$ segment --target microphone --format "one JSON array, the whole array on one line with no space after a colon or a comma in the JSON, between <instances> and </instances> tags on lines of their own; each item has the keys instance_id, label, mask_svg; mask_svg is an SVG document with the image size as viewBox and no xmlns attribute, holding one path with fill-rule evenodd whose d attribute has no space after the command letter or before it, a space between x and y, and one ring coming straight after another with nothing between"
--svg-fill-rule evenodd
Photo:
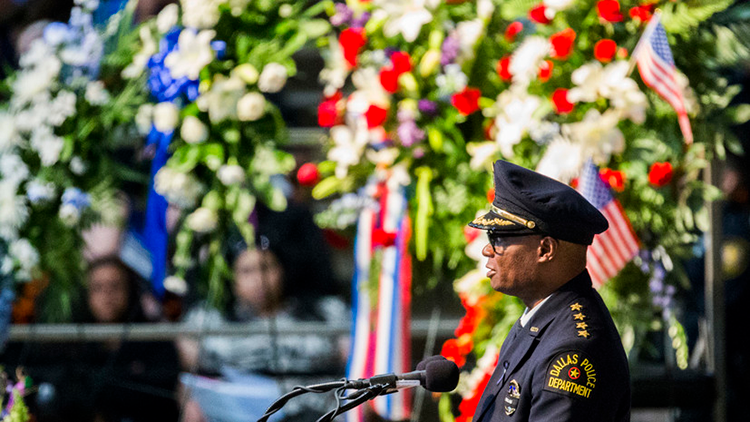
<instances>
[{"instance_id":1,"label":"microphone","mask_svg":"<svg viewBox=\"0 0 750 422\"><path fill-rule=\"evenodd\" d=\"M458 367L455 363L440 356L429 358L417 365L417 368L425 368L403 374L387 374L377 375L367 379L361 379L354 381L347 381L345 388L360 389L366 388L378 385L386 385L390 387L385 391L386 394L394 392L400 389L412 388L420 385L429 391L436 392L449 392L456 388L458 383L459 373Z\"/></svg>"}]
</instances>

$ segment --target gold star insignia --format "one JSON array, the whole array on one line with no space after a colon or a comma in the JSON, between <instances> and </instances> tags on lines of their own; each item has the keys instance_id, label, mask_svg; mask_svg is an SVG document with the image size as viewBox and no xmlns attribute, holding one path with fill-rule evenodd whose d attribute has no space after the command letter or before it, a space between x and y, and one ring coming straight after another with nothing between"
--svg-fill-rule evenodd
<instances>
[{"instance_id":1,"label":"gold star insignia","mask_svg":"<svg viewBox=\"0 0 750 422\"><path fill-rule=\"evenodd\" d=\"M579 320L584 320L585 316L583 313L578 313L574 315L574 319Z\"/></svg>"},{"instance_id":2,"label":"gold star insignia","mask_svg":"<svg viewBox=\"0 0 750 422\"><path fill-rule=\"evenodd\" d=\"M580 311L582 309L582 305L578 304L580 303L577 303L570 305L571 311Z\"/></svg>"},{"instance_id":3,"label":"gold star insignia","mask_svg":"<svg viewBox=\"0 0 750 422\"><path fill-rule=\"evenodd\" d=\"M579 329L585 330L588 326L585 322L578 322L580 323L576 323L576 328Z\"/></svg>"},{"instance_id":4,"label":"gold star insignia","mask_svg":"<svg viewBox=\"0 0 750 422\"><path fill-rule=\"evenodd\" d=\"M590 335L587 330L580 330L582 331L578 331L578 336L585 337L583 338L588 338Z\"/></svg>"}]
</instances>

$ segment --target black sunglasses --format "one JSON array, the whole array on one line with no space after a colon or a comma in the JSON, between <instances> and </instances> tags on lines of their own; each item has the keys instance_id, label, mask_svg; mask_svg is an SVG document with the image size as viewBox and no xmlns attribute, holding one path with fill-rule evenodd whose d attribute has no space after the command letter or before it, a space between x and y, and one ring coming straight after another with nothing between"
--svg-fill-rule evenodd
<instances>
[{"instance_id":1,"label":"black sunglasses","mask_svg":"<svg viewBox=\"0 0 750 422\"><path fill-rule=\"evenodd\" d=\"M487 233L489 239L489 243L495 248L503 245L503 239L530 236L535 236L540 234L536 233L516 233L512 232L508 233L489 231Z\"/></svg>"}]
</instances>

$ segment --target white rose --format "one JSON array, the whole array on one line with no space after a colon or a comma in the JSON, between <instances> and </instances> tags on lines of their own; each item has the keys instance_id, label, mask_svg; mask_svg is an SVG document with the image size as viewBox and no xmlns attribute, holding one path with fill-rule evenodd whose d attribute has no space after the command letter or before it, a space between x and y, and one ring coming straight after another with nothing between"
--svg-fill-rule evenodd
<instances>
[{"instance_id":1,"label":"white rose","mask_svg":"<svg viewBox=\"0 0 750 422\"><path fill-rule=\"evenodd\" d=\"M39 255L37 251L25 237L12 242L9 247L9 252L12 257L18 261L23 268L29 269L35 267L39 261Z\"/></svg>"},{"instance_id":2,"label":"white rose","mask_svg":"<svg viewBox=\"0 0 750 422\"><path fill-rule=\"evenodd\" d=\"M215 229L218 223L218 217L214 211L205 207L201 207L197 209L187 217L186 222L187 226L192 230L199 233L206 233Z\"/></svg>"},{"instance_id":3,"label":"white rose","mask_svg":"<svg viewBox=\"0 0 750 422\"><path fill-rule=\"evenodd\" d=\"M204 142L208 137L208 129L206 125L202 123L200 119L194 116L187 116L183 121L180 130L181 137L186 142L190 144L195 144Z\"/></svg>"},{"instance_id":4,"label":"white rose","mask_svg":"<svg viewBox=\"0 0 750 422\"><path fill-rule=\"evenodd\" d=\"M287 79L287 71L285 67L278 63L270 63L265 66L258 80L258 86L261 91L271 93L279 92L285 84Z\"/></svg>"},{"instance_id":5,"label":"white rose","mask_svg":"<svg viewBox=\"0 0 750 422\"><path fill-rule=\"evenodd\" d=\"M142 104L139 108L135 117L136 126L138 130L141 135L146 135L151 131L154 106L151 104Z\"/></svg>"},{"instance_id":6,"label":"white rose","mask_svg":"<svg viewBox=\"0 0 750 422\"><path fill-rule=\"evenodd\" d=\"M261 94L256 92L252 92L244 95L237 103L237 115L239 120L244 121L254 121L260 119L265 113L265 97Z\"/></svg>"},{"instance_id":7,"label":"white rose","mask_svg":"<svg viewBox=\"0 0 750 422\"><path fill-rule=\"evenodd\" d=\"M244 169L238 165L225 165L221 166L217 172L217 177L224 185L228 186L241 183L245 180L246 176Z\"/></svg>"},{"instance_id":8,"label":"white rose","mask_svg":"<svg viewBox=\"0 0 750 422\"><path fill-rule=\"evenodd\" d=\"M179 7L175 4L168 4L158 15L156 21L157 28L160 33L165 33L169 31L173 26L177 24L178 20Z\"/></svg>"},{"instance_id":9,"label":"white rose","mask_svg":"<svg viewBox=\"0 0 750 422\"><path fill-rule=\"evenodd\" d=\"M71 158L70 165L71 172L72 172L76 175L82 175L88 170L88 166L79 156L75 156Z\"/></svg>"},{"instance_id":10,"label":"white rose","mask_svg":"<svg viewBox=\"0 0 750 422\"><path fill-rule=\"evenodd\" d=\"M188 292L188 287L186 281L182 278L175 276L169 276L165 278L163 283L164 287L167 291L171 292L179 296L183 296Z\"/></svg>"},{"instance_id":11,"label":"white rose","mask_svg":"<svg viewBox=\"0 0 750 422\"><path fill-rule=\"evenodd\" d=\"M19 136L14 116L0 111L0 152L5 151L19 144L21 140Z\"/></svg>"},{"instance_id":12,"label":"white rose","mask_svg":"<svg viewBox=\"0 0 750 422\"><path fill-rule=\"evenodd\" d=\"M153 122L155 127L159 132L166 133L173 131L179 122L179 111L176 105L171 102L162 102L153 107Z\"/></svg>"},{"instance_id":13,"label":"white rose","mask_svg":"<svg viewBox=\"0 0 750 422\"><path fill-rule=\"evenodd\" d=\"M73 204L62 204L59 210L59 217L65 225L70 226L74 226L79 222L80 218L80 210Z\"/></svg>"},{"instance_id":14,"label":"white rose","mask_svg":"<svg viewBox=\"0 0 750 422\"><path fill-rule=\"evenodd\" d=\"M12 154L0 154L0 175L6 180L12 181L17 185L19 184L29 176L29 169L20 156L10 153Z\"/></svg>"},{"instance_id":15,"label":"white rose","mask_svg":"<svg viewBox=\"0 0 750 422\"><path fill-rule=\"evenodd\" d=\"M259 74L256 68L252 65L248 63L244 63L234 68L232 71L233 76L236 76L243 80L246 83L250 85L255 84L258 80Z\"/></svg>"},{"instance_id":16,"label":"white rose","mask_svg":"<svg viewBox=\"0 0 750 422\"><path fill-rule=\"evenodd\" d=\"M110 94L105 88L103 82L99 81L92 81L87 84L85 93L84 97L86 101L93 105L103 105L107 103L110 99Z\"/></svg>"}]
</instances>

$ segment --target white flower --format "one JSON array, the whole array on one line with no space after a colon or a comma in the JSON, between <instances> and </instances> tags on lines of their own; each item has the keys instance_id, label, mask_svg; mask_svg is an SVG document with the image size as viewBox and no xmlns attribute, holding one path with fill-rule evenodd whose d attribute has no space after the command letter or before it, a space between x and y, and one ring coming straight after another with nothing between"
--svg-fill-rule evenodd
<instances>
[{"instance_id":1,"label":"white flower","mask_svg":"<svg viewBox=\"0 0 750 422\"><path fill-rule=\"evenodd\" d=\"M288 75L286 67L278 63L268 63L263 69L258 80L258 87L262 92L273 93L279 92L285 85Z\"/></svg>"},{"instance_id":2,"label":"white flower","mask_svg":"<svg viewBox=\"0 0 750 422\"><path fill-rule=\"evenodd\" d=\"M279 16L283 18L288 18L293 12L293 7L289 4L284 4L279 7Z\"/></svg>"},{"instance_id":3,"label":"white flower","mask_svg":"<svg viewBox=\"0 0 750 422\"><path fill-rule=\"evenodd\" d=\"M364 68L356 71L352 76L352 83L358 89L351 94L347 100L346 111L352 117L357 118L362 114L366 112L370 105L375 105L386 109L390 107L390 103L389 94L385 91L380 83L372 83L372 81L379 79L375 69L371 68Z\"/></svg>"},{"instance_id":4,"label":"white flower","mask_svg":"<svg viewBox=\"0 0 750 422\"><path fill-rule=\"evenodd\" d=\"M598 61L593 61L579 67L571 75L571 81L577 86L568 90L568 99L572 102L593 102L598 98L601 84L603 67Z\"/></svg>"},{"instance_id":5,"label":"white flower","mask_svg":"<svg viewBox=\"0 0 750 422\"><path fill-rule=\"evenodd\" d=\"M381 168L387 168L391 167L397 158L400 152L399 152L398 148L383 148L377 151L372 149L366 150L366 156L369 161L377 166Z\"/></svg>"},{"instance_id":6,"label":"white flower","mask_svg":"<svg viewBox=\"0 0 750 422\"><path fill-rule=\"evenodd\" d=\"M69 166L72 172L76 175L82 175L88 170L88 166L79 156L75 156L71 158Z\"/></svg>"},{"instance_id":7,"label":"white flower","mask_svg":"<svg viewBox=\"0 0 750 422\"><path fill-rule=\"evenodd\" d=\"M46 64L48 60L54 58L54 53L53 44L49 44L43 39L35 39L31 44L29 48L19 59L19 65L23 68L28 68L36 66L40 64ZM54 23L47 26L47 28L56 24ZM66 28L67 28L67 25L59 24ZM45 27L45 37L47 35Z\"/></svg>"},{"instance_id":8,"label":"white flower","mask_svg":"<svg viewBox=\"0 0 750 422\"><path fill-rule=\"evenodd\" d=\"M237 165L222 165L217 172L217 178L226 186L228 186L241 183L245 181L246 177L245 171L241 166Z\"/></svg>"},{"instance_id":9,"label":"white flower","mask_svg":"<svg viewBox=\"0 0 750 422\"><path fill-rule=\"evenodd\" d=\"M584 160L582 145L578 143L574 143L567 139L561 136L557 136L548 146L542 158L537 166L536 171L547 176L566 183L578 176Z\"/></svg>"},{"instance_id":10,"label":"white flower","mask_svg":"<svg viewBox=\"0 0 750 422\"><path fill-rule=\"evenodd\" d=\"M134 55L132 63L127 66L121 73L122 77L126 79L131 79L136 78L141 75L149 60L157 51L157 44L152 35L148 27L144 25L140 28L139 33L142 47L140 51Z\"/></svg>"},{"instance_id":11,"label":"white flower","mask_svg":"<svg viewBox=\"0 0 750 422\"><path fill-rule=\"evenodd\" d=\"M492 161L492 160L499 149L498 143L491 141L484 142L476 142L468 143L466 147L468 154L472 157L469 164L473 170L478 170L487 167Z\"/></svg>"},{"instance_id":12,"label":"white flower","mask_svg":"<svg viewBox=\"0 0 750 422\"><path fill-rule=\"evenodd\" d=\"M538 119L534 118L534 114L542 103L540 98L535 96L526 95L525 91L505 90L498 97L495 107L499 108L499 112L495 119L495 126L496 130L495 140L498 144L503 155L509 158L514 156L513 147L520 142L529 129L538 123Z\"/></svg>"},{"instance_id":13,"label":"white flower","mask_svg":"<svg viewBox=\"0 0 750 422\"><path fill-rule=\"evenodd\" d=\"M218 21L220 16L219 5L226 3L226 0L181 0L182 22L185 26L198 29L204 29L214 27Z\"/></svg>"},{"instance_id":14,"label":"white flower","mask_svg":"<svg viewBox=\"0 0 750 422\"><path fill-rule=\"evenodd\" d=\"M98 64L103 54L103 42L96 31L92 30L85 33L80 43L64 48L60 53L60 57L63 62L72 66L79 67L87 66L93 63Z\"/></svg>"},{"instance_id":15,"label":"white flower","mask_svg":"<svg viewBox=\"0 0 750 422\"><path fill-rule=\"evenodd\" d=\"M49 107L38 103L34 108L39 107L45 109L43 112L46 116L47 122L51 125L56 127L61 125L67 118L75 114L76 110L76 104L77 98L75 94L66 90L61 90L51 103Z\"/></svg>"},{"instance_id":16,"label":"white flower","mask_svg":"<svg viewBox=\"0 0 750 422\"><path fill-rule=\"evenodd\" d=\"M460 48L459 61L460 62L473 59L475 55L475 51L474 50L478 40L483 36L485 27L484 22L480 19L476 19L469 21L463 21L458 24L456 28L456 32L458 36Z\"/></svg>"},{"instance_id":17,"label":"white flower","mask_svg":"<svg viewBox=\"0 0 750 422\"><path fill-rule=\"evenodd\" d=\"M81 210L74 205L69 203L65 204L62 204L59 209L58 216L62 222L66 225L70 227L75 226L80 220L81 214Z\"/></svg>"},{"instance_id":18,"label":"white flower","mask_svg":"<svg viewBox=\"0 0 750 422\"><path fill-rule=\"evenodd\" d=\"M24 281L31 279L31 272L36 268L39 263L39 255L37 251L26 238L22 238L13 241L9 246L8 251L13 260L17 263L19 268L15 273L16 279Z\"/></svg>"},{"instance_id":19,"label":"white flower","mask_svg":"<svg viewBox=\"0 0 750 422\"><path fill-rule=\"evenodd\" d=\"M256 68L252 65L248 63L244 63L236 67L232 71L232 76L236 76L243 80L246 83L250 85L255 84L258 80L259 74Z\"/></svg>"},{"instance_id":20,"label":"white flower","mask_svg":"<svg viewBox=\"0 0 750 422\"><path fill-rule=\"evenodd\" d=\"M19 145L21 141L21 137L19 135L14 115L1 111L0 112L0 153L7 151Z\"/></svg>"},{"instance_id":21,"label":"white flower","mask_svg":"<svg viewBox=\"0 0 750 422\"><path fill-rule=\"evenodd\" d=\"M260 119L265 113L265 108L266 102L265 98L262 94L255 92L251 92L245 95L237 102L237 115L239 120L244 121L254 121Z\"/></svg>"},{"instance_id":22,"label":"white flower","mask_svg":"<svg viewBox=\"0 0 750 422\"><path fill-rule=\"evenodd\" d=\"M152 120L154 111L154 107L151 103L146 103L141 105L138 110L135 117L135 121L138 132L142 135L146 135L151 131L152 125Z\"/></svg>"},{"instance_id":23,"label":"white flower","mask_svg":"<svg viewBox=\"0 0 750 422\"><path fill-rule=\"evenodd\" d=\"M194 206L203 191L203 187L197 179L192 175L179 172L165 166L158 171L154 178L154 188L156 192L165 197L170 204L173 204L181 208L190 208Z\"/></svg>"},{"instance_id":24,"label":"white flower","mask_svg":"<svg viewBox=\"0 0 750 422\"><path fill-rule=\"evenodd\" d=\"M235 16L240 16L245 10L250 2L250 0L228 0L230 8L231 13Z\"/></svg>"},{"instance_id":25,"label":"white flower","mask_svg":"<svg viewBox=\"0 0 750 422\"><path fill-rule=\"evenodd\" d=\"M184 296L188 291L188 287L186 281L182 278L175 276L169 276L164 279L163 285L166 290L176 295L180 296Z\"/></svg>"},{"instance_id":26,"label":"white flower","mask_svg":"<svg viewBox=\"0 0 750 422\"><path fill-rule=\"evenodd\" d=\"M201 233L206 233L212 231L217 227L218 221L218 216L212 209L201 207L197 209L186 218L186 223L187 227L196 232Z\"/></svg>"},{"instance_id":27,"label":"white flower","mask_svg":"<svg viewBox=\"0 0 750 422\"><path fill-rule=\"evenodd\" d=\"M372 3L381 8L383 13L379 13L388 18L383 28L383 33L388 37L392 37L401 34L407 42L411 43L415 41L421 31L422 26L432 21L433 17L432 13L426 8L426 0L377 0Z\"/></svg>"},{"instance_id":28,"label":"white flower","mask_svg":"<svg viewBox=\"0 0 750 422\"><path fill-rule=\"evenodd\" d=\"M209 91L200 96L197 101L197 105L201 111L208 111L210 119L212 123L218 123L228 118L237 118L237 102L245 94L245 83L237 77L233 76L227 78L222 75L217 75Z\"/></svg>"},{"instance_id":29,"label":"white flower","mask_svg":"<svg viewBox=\"0 0 750 422\"><path fill-rule=\"evenodd\" d=\"M33 100L37 95L48 92L53 81L58 75L62 65L61 61L51 56L44 64L31 69L24 70L19 73L12 86L13 94L12 102L17 106L24 106Z\"/></svg>"},{"instance_id":30,"label":"white flower","mask_svg":"<svg viewBox=\"0 0 750 422\"><path fill-rule=\"evenodd\" d=\"M539 36L528 36L512 55L510 61L508 70L513 76L513 85L526 86L537 76L540 63L549 55L550 49L550 43L546 38Z\"/></svg>"},{"instance_id":31,"label":"white flower","mask_svg":"<svg viewBox=\"0 0 750 422\"><path fill-rule=\"evenodd\" d=\"M92 81L87 84L85 93L84 97L89 104L94 105L100 106L106 104L110 99L110 95L104 86L103 82L99 81Z\"/></svg>"},{"instance_id":32,"label":"white flower","mask_svg":"<svg viewBox=\"0 0 750 422\"><path fill-rule=\"evenodd\" d=\"M477 14L480 19L487 20L491 18L495 10L495 7L492 0L477 0Z\"/></svg>"},{"instance_id":33,"label":"white flower","mask_svg":"<svg viewBox=\"0 0 750 422\"><path fill-rule=\"evenodd\" d=\"M365 121L362 118L354 131L350 128L342 125L334 126L330 131L330 135L335 145L328 152L327 157L336 163L335 175L339 178L343 178L347 175L349 167L360 162L364 149L368 142L368 134Z\"/></svg>"},{"instance_id":34,"label":"white flower","mask_svg":"<svg viewBox=\"0 0 750 422\"><path fill-rule=\"evenodd\" d=\"M436 79L436 83L438 86L438 96L442 97L451 95L462 90L467 86L468 78L463 72L460 65L456 64L450 64L444 67L444 74L439 75Z\"/></svg>"},{"instance_id":35,"label":"white flower","mask_svg":"<svg viewBox=\"0 0 750 422\"><path fill-rule=\"evenodd\" d=\"M175 104L171 102L162 102L155 105L153 111L153 122L155 129L162 133L168 133L174 130L179 122L179 110Z\"/></svg>"},{"instance_id":36,"label":"white flower","mask_svg":"<svg viewBox=\"0 0 750 422\"><path fill-rule=\"evenodd\" d=\"M551 9L553 12L552 16L547 17L551 19L554 15L555 12L559 12L568 9L576 0L543 0L543 4L545 5L547 9Z\"/></svg>"},{"instance_id":37,"label":"white flower","mask_svg":"<svg viewBox=\"0 0 750 422\"><path fill-rule=\"evenodd\" d=\"M178 23L179 15L179 7L175 4L169 4L165 6L157 16L156 23L158 31L163 34L167 32L174 26Z\"/></svg>"},{"instance_id":38,"label":"white flower","mask_svg":"<svg viewBox=\"0 0 750 422\"><path fill-rule=\"evenodd\" d=\"M16 237L18 229L27 221L29 211L26 205L26 198L17 194L17 187L13 181L0 180L0 237L7 239L12 239Z\"/></svg>"},{"instance_id":39,"label":"white flower","mask_svg":"<svg viewBox=\"0 0 750 422\"><path fill-rule=\"evenodd\" d=\"M31 147L39 154L41 162L45 166L53 166L59 159L60 154L64 146L64 140L53 133L51 127L44 125L33 130L30 140Z\"/></svg>"},{"instance_id":40,"label":"white flower","mask_svg":"<svg viewBox=\"0 0 750 422\"><path fill-rule=\"evenodd\" d=\"M0 154L0 174L4 180L14 182L16 186L17 186L29 176L29 170L27 166L19 156L15 154Z\"/></svg>"},{"instance_id":41,"label":"white flower","mask_svg":"<svg viewBox=\"0 0 750 422\"><path fill-rule=\"evenodd\" d=\"M33 204L46 202L52 199L55 195L55 185L52 183L47 183L37 179L35 179L28 182L26 185L27 199Z\"/></svg>"},{"instance_id":42,"label":"white flower","mask_svg":"<svg viewBox=\"0 0 750 422\"><path fill-rule=\"evenodd\" d=\"M194 116L190 115L184 118L180 129L180 133L183 140L188 143L191 144L201 143L207 140L208 136L208 129L206 125L202 123L200 119Z\"/></svg>"},{"instance_id":43,"label":"white flower","mask_svg":"<svg viewBox=\"0 0 750 422\"><path fill-rule=\"evenodd\" d=\"M197 80L202 69L214 59L214 52L211 46L211 42L217 33L212 30L204 30L197 32L192 29L184 29L180 34L178 41L178 48L170 53L164 60L164 64L168 67L173 78L177 79L182 77L186 77L191 80Z\"/></svg>"},{"instance_id":44,"label":"white flower","mask_svg":"<svg viewBox=\"0 0 750 422\"><path fill-rule=\"evenodd\" d=\"M624 150L625 144L624 136L617 126L619 122L620 114L616 111L611 109L602 114L597 109L591 109L586 112L582 121L562 126L562 133L570 138L570 140L581 145L583 156L592 157L596 165L606 165L609 161L612 154L620 153Z\"/></svg>"}]
</instances>

